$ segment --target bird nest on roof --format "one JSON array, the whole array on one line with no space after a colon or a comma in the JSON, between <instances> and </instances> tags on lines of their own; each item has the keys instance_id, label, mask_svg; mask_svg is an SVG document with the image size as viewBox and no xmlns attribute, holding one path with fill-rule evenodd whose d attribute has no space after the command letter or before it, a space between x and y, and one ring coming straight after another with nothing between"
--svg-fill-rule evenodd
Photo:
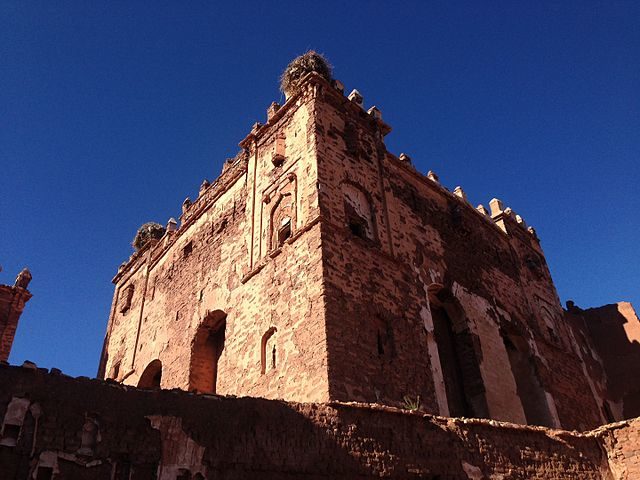
<instances>
[{"instance_id":1,"label":"bird nest on roof","mask_svg":"<svg viewBox=\"0 0 640 480\"><path fill-rule=\"evenodd\" d=\"M163 236L165 232L165 228L161 225L157 223L153 222L147 222L140 227L137 232L132 243L133 247L138 251L148 244L152 240L159 240Z\"/></svg>"},{"instance_id":2,"label":"bird nest on roof","mask_svg":"<svg viewBox=\"0 0 640 480\"><path fill-rule=\"evenodd\" d=\"M330 82L332 78L332 67L323 55L311 50L298 57L291 61L281 76L280 81L280 88L282 92L289 96L295 93L299 87L300 80L306 75L311 72L316 72Z\"/></svg>"}]
</instances>

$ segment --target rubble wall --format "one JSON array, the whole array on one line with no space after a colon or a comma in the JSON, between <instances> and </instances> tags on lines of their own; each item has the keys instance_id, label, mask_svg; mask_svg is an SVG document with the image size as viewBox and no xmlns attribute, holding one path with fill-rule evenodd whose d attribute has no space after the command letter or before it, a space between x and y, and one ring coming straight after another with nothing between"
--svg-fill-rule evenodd
<instances>
[{"instance_id":1,"label":"rubble wall","mask_svg":"<svg viewBox=\"0 0 640 480\"><path fill-rule=\"evenodd\" d=\"M180 478L231 479L265 478L272 479L293 479L422 478L434 480L599 479L613 480L634 478L638 463L638 422L627 422L610 431L584 434L475 419L470 420L436 417L419 412L364 404L304 404L254 398L239 398L192 394L177 390L149 391L86 378L72 378L44 370L0 366L0 416L3 420L3 432L0 441L0 469L4 480L23 480L27 478L74 479L99 479L174 480ZM611 457L617 464L615 476L608 465ZM604 437L613 442L608 451L603 445Z\"/></svg>"}]
</instances>

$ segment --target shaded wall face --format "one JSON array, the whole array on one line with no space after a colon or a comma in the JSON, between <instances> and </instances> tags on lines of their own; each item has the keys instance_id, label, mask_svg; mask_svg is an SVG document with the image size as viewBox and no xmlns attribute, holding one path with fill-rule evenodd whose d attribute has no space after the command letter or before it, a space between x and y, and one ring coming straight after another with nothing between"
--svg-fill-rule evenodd
<instances>
[{"instance_id":1,"label":"shaded wall face","mask_svg":"<svg viewBox=\"0 0 640 480\"><path fill-rule=\"evenodd\" d=\"M606 378L606 390L603 394L603 404L606 404L606 413L618 420L640 416L640 386L635 379L640 378L640 321L631 304L626 301L614 304L584 310L578 309L569 310L568 316L576 327L576 337L582 332L585 336L583 348L587 357L591 357L604 371Z\"/></svg>"},{"instance_id":2,"label":"shaded wall face","mask_svg":"<svg viewBox=\"0 0 640 480\"><path fill-rule=\"evenodd\" d=\"M13 446L0 445L0 464L3 480L38 478L38 474L50 472L55 480L97 479L174 480L180 477L242 479L261 477L278 479L375 478L479 479L488 478L520 479L597 480L633 479L638 467L637 443L639 427L635 421L587 434L531 428L485 421L430 417L406 410L338 404L300 404L254 398L215 398L179 392L138 390L83 378L77 379L14 367L0 366L0 419L4 425L8 419L18 423L19 437Z\"/></svg>"},{"instance_id":3,"label":"shaded wall face","mask_svg":"<svg viewBox=\"0 0 640 480\"><path fill-rule=\"evenodd\" d=\"M503 221L510 232L507 236L490 218L479 213L463 199L454 196L388 154L373 120L362 110L327 93L317 105L320 205L323 215L323 248L327 294L327 330L331 395L335 398L399 403L405 395L420 396L425 409L438 413L448 413L447 378L453 374L448 359L439 357L431 309L427 291L431 285L443 285L462 307L462 325L453 330L468 337L467 357L475 357L477 369L473 376L468 373L467 402L486 406L484 416L521 423L527 422L516 375L523 375L523 369L512 370L504 340L504 331L518 332L528 345L526 355L541 389L540 394L549 405L549 416L533 416L549 426L584 427L601 423L597 405L582 368L569 343L559 302L542 252L533 236L509 217ZM389 318L396 347L394 359L387 361L377 358L370 331L377 315ZM345 185L363 192L369 205L360 212L370 211L373 236L361 235L350 227L352 195L345 199ZM576 413L575 403L583 404L584 410Z\"/></svg>"},{"instance_id":4,"label":"shaded wall face","mask_svg":"<svg viewBox=\"0 0 640 480\"><path fill-rule=\"evenodd\" d=\"M327 389L321 281L320 232L314 220L317 216L317 194L312 135L308 127L309 107L302 99L299 104L289 106L287 112L248 148L248 154L227 169L183 214L180 229L150 252L143 252L134 259L118 280L114 311L107 343L106 375L136 386L147 364L159 358L162 363L162 387L232 394L296 399L308 401L327 399ZM277 366L262 373L261 346L263 335L272 328L277 328ZM197 333L211 312L226 314L224 341L207 337L199 340ZM272 233L286 219L289 223L289 234L277 244ZM133 293L128 306L118 297L132 285ZM284 161L273 163L276 139Z\"/></svg>"}]
</instances>

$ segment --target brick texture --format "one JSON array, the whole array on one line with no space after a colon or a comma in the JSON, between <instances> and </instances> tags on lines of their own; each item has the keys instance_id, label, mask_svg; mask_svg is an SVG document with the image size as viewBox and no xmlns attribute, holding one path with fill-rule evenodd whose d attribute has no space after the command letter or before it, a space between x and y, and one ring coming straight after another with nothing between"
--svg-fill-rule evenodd
<instances>
[{"instance_id":1,"label":"brick texture","mask_svg":"<svg viewBox=\"0 0 640 480\"><path fill-rule=\"evenodd\" d=\"M283 106L271 105L266 125L256 124L215 182L203 184L196 200L185 202L179 228L138 251L119 269L99 375L132 386L155 382L166 388L312 402L341 401L376 402L396 407L417 400L426 412L583 430L627 417L630 410L611 408L607 401L616 382L607 380L613 370L595 359L589 337L598 333L565 319L538 237L515 212L492 199L491 212L471 206L460 187L450 192L434 176L417 172L406 155L397 157L386 150L383 137L391 130L375 111L366 111L317 74L310 74Z\"/></svg>"},{"instance_id":2,"label":"brick texture","mask_svg":"<svg viewBox=\"0 0 640 480\"><path fill-rule=\"evenodd\" d=\"M503 423L489 420L444 418L390 407L335 402L318 404L192 394L178 390L164 391L143 390L85 378L72 378L35 369L0 366L0 414L5 432L0 440L0 466L3 480L38 478L50 469L56 480L113 479L123 478L173 480L180 478L235 479L261 478L276 479L355 479L359 478L492 479L634 479L639 472L638 445L640 426L638 421L615 424L590 433L581 433ZM8 447L8 424L17 425L16 443Z\"/></svg>"}]
</instances>

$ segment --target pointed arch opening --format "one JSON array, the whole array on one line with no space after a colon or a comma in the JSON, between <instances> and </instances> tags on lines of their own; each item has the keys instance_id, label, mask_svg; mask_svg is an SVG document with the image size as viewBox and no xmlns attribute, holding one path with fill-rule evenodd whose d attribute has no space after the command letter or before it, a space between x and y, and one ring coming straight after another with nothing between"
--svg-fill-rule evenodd
<instances>
[{"instance_id":1,"label":"pointed arch opening","mask_svg":"<svg viewBox=\"0 0 640 480\"><path fill-rule=\"evenodd\" d=\"M215 394L218 380L218 376L219 370L218 365L225 346L226 324L227 314L221 310L215 310L207 314L198 328L193 340L191 353L189 390L201 393L210 393Z\"/></svg>"},{"instance_id":2,"label":"pointed arch opening","mask_svg":"<svg viewBox=\"0 0 640 480\"><path fill-rule=\"evenodd\" d=\"M156 359L149 363L143 372L138 383L138 388L153 389L161 389L162 368L162 364L160 360Z\"/></svg>"},{"instance_id":3,"label":"pointed arch opening","mask_svg":"<svg viewBox=\"0 0 640 480\"><path fill-rule=\"evenodd\" d=\"M428 287L428 295L436 343L444 381L448 408L450 416L458 416L482 418L488 418L489 414L484 385L473 335L470 329L464 310L451 291L439 284L433 284Z\"/></svg>"},{"instance_id":4,"label":"pointed arch opening","mask_svg":"<svg viewBox=\"0 0 640 480\"><path fill-rule=\"evenodd\" d=\"M276 369L277 363L277 352L274 334L278 331L276 327L270 327L262 337L261 344L261 374L264 374L268 371Z\"/></svg>"},{"instance_id":5,"label":"pointed arch opening","mask_svg":"<svg viewBox=\"0 0 640 480\"><path fill-rule=\"evenodd\" d=\"M502 332L503 340L508 356L511 369L516 383L517 391L528 424L552 427L556 426L550 411L546 394L538 378L535 363L529 345L523 336L512 332L508 333Z\"/></svg>"}]
</instances>

